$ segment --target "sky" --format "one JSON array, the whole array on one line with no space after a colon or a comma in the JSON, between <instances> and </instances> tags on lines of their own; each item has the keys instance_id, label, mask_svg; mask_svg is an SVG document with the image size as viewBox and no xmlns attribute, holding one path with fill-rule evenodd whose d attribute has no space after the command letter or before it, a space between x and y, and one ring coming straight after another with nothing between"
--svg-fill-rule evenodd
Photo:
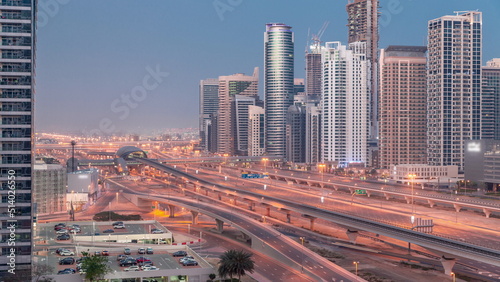
<instances>
[{"instance_id":1,"label":"sky","mask_svg":"<svg viewBox=\"0 0 500 282\"><path fill-rule=\"evenodd\" d=\"M259 88L262 97L263 79L263 41L266 22L283 22L293 27L295 39L295 77L304 78L304 57L308 36L318 32L325 22L330 22L321 41L340 41L345 44L347 39L345 0L146 0L39 0L37 38L35 116L36 132L49 132L91 134L151 134L160 133L169 128L198 127L199 99L199 80L237 73L251 74L254 67L259 67L261 76ZM427 21L456 11L479 10L483 13L483 63L500 55L500 0L380 0L380 49L392 45L426 45Z\"/></svg>"}]
</instances>

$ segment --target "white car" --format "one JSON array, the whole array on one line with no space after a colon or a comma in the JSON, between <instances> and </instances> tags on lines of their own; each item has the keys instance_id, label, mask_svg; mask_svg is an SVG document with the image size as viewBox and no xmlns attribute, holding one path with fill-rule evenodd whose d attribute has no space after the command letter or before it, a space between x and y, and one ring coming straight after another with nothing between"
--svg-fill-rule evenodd
<instances>
[{"instance_id":1,"label":"white car","mask_svg":"<svg viewBox=\"0 0 500 282\"><path fill-rule=\"evenodd\" d=\"M67 234L68 232L68 230L66 229L62 229L57 231L56 230L56 234Z\"/></svg>"},{"instance_id":2,"label":"white car","mask_svg":"<svg viewBox=\"0 0 500 282\"><path fill-rule=\"evenodd\" d=\"M125 227L125 225L121 224L119 225L114 225L113 228L116 229L124 229Z\"/></svg>"},{"instance_id":3,"label":"white car","mask_svg":"<svg viewBox=\"0 0 500 282\"><path fill-rule=\"evenodd\" d=\"M73 251L65 250L59 253L61 256L73 256L75 255Z\"/></svg>"},{"instance_id":4,"label":"white car","mask_svg":"<svg viewBox=\"0 0 500 282\"><path fill-rule=\"evenodd\" d=\"M143 269L145 271L153 271L158 270L160 269L155 266L144 266Z\"/></svg>"},{"instance_id":5,"label":"white car","mask_svg":"<svg viewBox=\"0 0 500 282\"><path fill-rule=\"evenodd\" d=\"M129 267L124 269L124 271L140 271L140 270L139 266L133 265L134 266L129 266Z\"/></svg>"}]
</instances>

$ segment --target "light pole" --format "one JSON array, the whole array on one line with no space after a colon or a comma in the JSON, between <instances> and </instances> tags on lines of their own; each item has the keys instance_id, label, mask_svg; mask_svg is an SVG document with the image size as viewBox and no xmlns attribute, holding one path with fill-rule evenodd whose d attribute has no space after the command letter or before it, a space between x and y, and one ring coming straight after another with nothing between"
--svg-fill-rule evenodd
<instances>
[{"instance_id":1,"label":"light pole","mask_svg":"<svg viewBox=\"0 0 500 282\"><path fill-rule=\"evenodd\" d=\"M453 272L451 272L452 280L454 282L456 281L456 274Z\"/></svg>"},{"instance_id":2,"label":"light pole","mask_svg":"<svg viewBox=\"0 0 500 282\"><path fill-rule=\"evenodd\" d=\"M353 263L355 266L355 275L358 276L358 267L359 261L354 261Z\"/></svg>"},{"instance_id":3,"label":"light pole","mask_svg":"<svg viewBox=\"0 0 500 282\"><path fill-rule=\"evenodd\" d=\"M301 268L301 273L304 273L304 253L302 249L302 253ZM305 237L299 237L299 238L301 241L302 246L304 249L304 243Z\"/></svg>"},{"instance_id":4,"label":"light pole","mask_svg":"<svg viewBox=\"0 0 500 282\"><path fill-rule=\"evenodd\" d=\"M416 177L416 175L414 174L409 174L408 177L410 178L411 182L411 196L412 212L411 221L413 225L415 218L414 212L415 214L414 205L414 180Z\"/></svg>"},{"instance_id":5,"label":"light pole","mask_svg":"<svg viewBox=\"0 0 500 282\"><path fill-rule=\"evenodd\" d=\"M318 168L320 168L321 178L322 183L324 180L324 168L327 166L324 164L318 164Z\"/></svg>"},{"instance_id":6,"label":"light pole","mask_svg":"<svg viewBox=\"0 0 500 282\"><path fill-rule=\"evenodd\" d=\"M264 171L267 172L267 161L270 159L266 158L263 158L262 160L264 163Z\"/></svg>"}]
</instances>

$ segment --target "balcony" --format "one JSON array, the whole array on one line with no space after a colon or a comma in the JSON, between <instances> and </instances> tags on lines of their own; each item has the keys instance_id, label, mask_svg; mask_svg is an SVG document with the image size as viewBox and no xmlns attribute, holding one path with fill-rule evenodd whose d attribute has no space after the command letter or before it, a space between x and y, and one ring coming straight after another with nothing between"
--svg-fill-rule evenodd
<instances>
[{"instance_id":1,"label":"balcony","mask_svg":"<svg viewBox=\"0 0 500 282\"><path fill-rule=\"evenodd\" d=\"M31 7L31 1L29 0L1 0L0 2L0 6L12 6L27 7Z\"/></svg>"}]
</instances>

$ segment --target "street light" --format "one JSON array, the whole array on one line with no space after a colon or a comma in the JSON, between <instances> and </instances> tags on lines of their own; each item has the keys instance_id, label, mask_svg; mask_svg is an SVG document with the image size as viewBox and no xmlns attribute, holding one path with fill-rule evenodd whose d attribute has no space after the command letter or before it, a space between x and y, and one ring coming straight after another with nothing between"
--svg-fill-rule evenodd
<instances>
[{"instance_id":1,"label":"street light","mask_svg":"<svg viewBox=\"0 0 500 282\"><path fill-rule=\"evenodd\" d=\"M415 218L414 212L415 214L414 207L414 179L416 178L416 174L409 174L408 177L410 178L411 182L411 196L412 212L411 221L413 225Z\"/></svg>"},{"instance_id":2,"label":"street light","mask_svg":"<svg viewBox=\"0 0 500 282\"><path fill-rule=\"evenodd\" d=\"M304 253L302 252L301 270L301 273L304 273ZM299 238L301 241L302 247L304 247L304 243L305 237L299 237Z\"/></svg>"},{"instance_id":3,"label":"street light","mask_svg":"<svg viewBox=\"0 0 500 282\"><path fill-rule=\"evenodd\" d=\"M456 274L453 272L451 272L452 280L454 282L456 281Z\"/></svg>"},{"instance_id":4,"label":"street light","mask_svg":"<svg viewBox=\"0 0 500 282\"><path fill-rule=\"evenodd\" d=\"M262 160L264 163L265 172L267 172L267 161L270 159L266 158L263 158Z\"/></svg>"},{"instance_id":5,"label":"street light","mask_svg":"<svg viewBox=\"0 0 500 282\"><path fill-rule=\"evenodd\" d=\"M320 168L321 178L322 183L324 180L324 168L327 166L324 164L318 164L318 168Z\"/></svg>"},{"instance_id":6,"label":"street light","mask_svg":"<svg viewBox=\"0 0 500 282\"><path fill-rule=\"evenodd\" d=\"M355 266L355 275L358 276L358 267L359 261L354 261L353 263Z\"/></svg>"}]
</instances>

